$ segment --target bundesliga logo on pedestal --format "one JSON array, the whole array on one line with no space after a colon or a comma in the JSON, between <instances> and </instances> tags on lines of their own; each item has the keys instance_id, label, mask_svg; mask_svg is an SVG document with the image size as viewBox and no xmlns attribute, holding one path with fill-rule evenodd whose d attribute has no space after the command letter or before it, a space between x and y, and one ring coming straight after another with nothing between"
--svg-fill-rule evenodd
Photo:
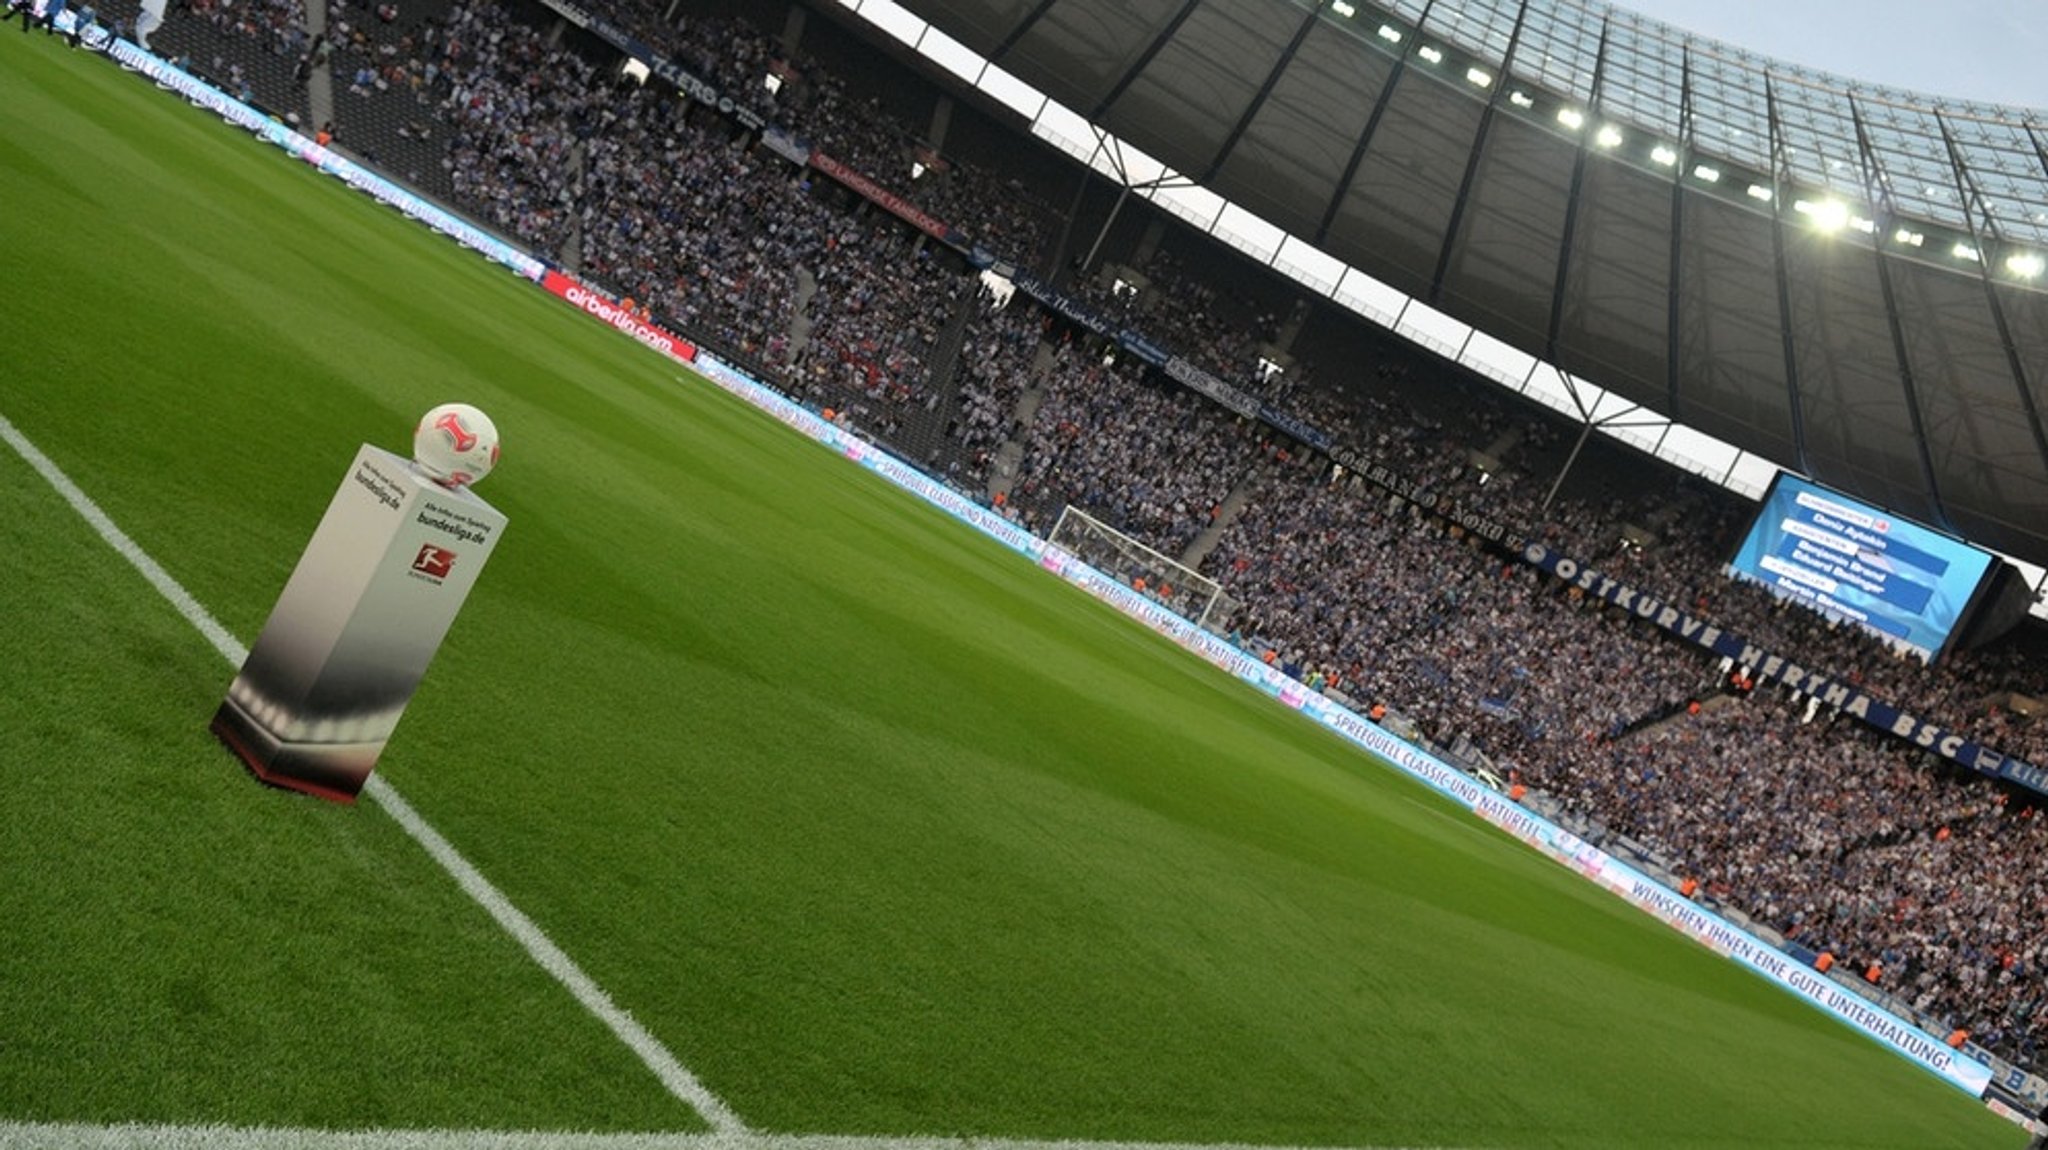
<instances>
[{"instance_id":1,"label":"bundesliga logo on pedestal","mask_svg":"<svg viewBox=\"0 0 2048 1150\"><path fill-rule=\"evenodd\" d=\"M444 404L426 413L415 428L414 461L373 445L363 444L216 713L211 727L260 780L346 803L355 801L505 525L506 518L467 488L490 471L499 458L499 431L484 413L466 404Z\"/></svg>"},{"instance_id":2,"label":"bundesliga logo on pedestal","mask_svg":"<svg viewBox=\"0 0 2048 1150\"><path fill-rule=\"evenodd\" d=\"M445 579L451 572L456 555L453 551L430 544L422 546L412 564L412 570L435 580Z\"/></svg>"},{"instance_id":3,"label":"bundesliga logo on pedestal","mask_svg":"<svg viewBox=\"0 0 2048 1150\"><path fill-rule=\"evenodd\" d=\"M457 487L474 484L490 472L499 458L499 435L494 423L479 408L463 403L449 403L435 407L422 417L414 432L414 461L443 486Z\"/></svg>"}]
</instances>

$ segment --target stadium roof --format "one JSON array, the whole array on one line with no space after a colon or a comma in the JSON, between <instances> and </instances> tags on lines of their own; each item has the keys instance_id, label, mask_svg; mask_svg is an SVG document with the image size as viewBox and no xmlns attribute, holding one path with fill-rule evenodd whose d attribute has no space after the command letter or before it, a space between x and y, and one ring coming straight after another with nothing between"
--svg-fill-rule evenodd
<instances>
[{"instance_id":1,"label":"stadium roof","mask_svg":"<svg viewBox=\"0 0 2048 1150\"><path fill-rule=\"evenodd\" d=\"M982 86L1042 94L1099 129L1093 145L1144 154L1126 180L1152 190L1193 181L1252 228L1284 232L1294 262L1352 269L1604 392L1761 457L2030 562L2048 561L2048 117L2021 109L1939 99L1801 68L1585 0L1123 0L898 0L984 64Z\"/></svg>"}]
</instances>

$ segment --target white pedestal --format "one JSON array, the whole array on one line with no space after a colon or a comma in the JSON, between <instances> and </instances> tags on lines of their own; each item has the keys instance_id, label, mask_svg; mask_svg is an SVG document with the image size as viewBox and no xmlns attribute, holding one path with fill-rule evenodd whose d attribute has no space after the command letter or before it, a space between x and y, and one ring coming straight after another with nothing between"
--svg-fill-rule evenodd
<instances>
[{"instance_id":1,"label":"white pedestal","mask_svg":"<svg viewBox=\"0 0 2048 1150\"><path fill-rule=\"evenodd\" d=\"M358 794L504 528L506 517L464 488L442 488L404 457L365 444L348 472L211 724L214 732L265 782L348 803Z\"/></svg>"}]
</instances>

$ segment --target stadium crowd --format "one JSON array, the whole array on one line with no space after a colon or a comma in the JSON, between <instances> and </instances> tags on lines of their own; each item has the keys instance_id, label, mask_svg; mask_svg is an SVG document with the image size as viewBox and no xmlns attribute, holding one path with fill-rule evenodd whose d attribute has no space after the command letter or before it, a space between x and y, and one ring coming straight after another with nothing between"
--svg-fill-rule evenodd
<instances>
[{"instance_id":1,"label":"stadium crowd","mask_svg":"<svg viewBox=\"0 0 2048 1150\"><path fill-rule=\"evenodd\" d=\"M983 292L971 340L965 344L959 363L958 413L948 431L958 444L952 459L955 478L986 491L1000 478L997 452L1023 429L1018 416L1026 392L1042 384L1041 341L1049 322L1034 308L1021 303L1012 308Z\"/></svg>"},{"instance_id":2,"label":"stadium crowd","mask_svg":"<svg viewBox=\"0 0 2048 1150\"><path fill-rule=\"evenodd\" d=\"M1215 517L1249 464L1246 432L1212 405L1186 403L1185 392L1125 359L1106 362L1070 340L1055 351L1040 407L1024 435L1023 465L1012 496L1029 524L1041 533L1051 530L1061 508L1072 503L1167 554L1179 555Z\"/></svg>"},{"instance_id":3,"label":"stadium crowd","mask_svg":"<svg viewBox=\"0 0 2048 1150\"><path fill-rule=\"evenodd\" d=\"M463 208L602 282L691 336L750 355L791 391L823 403L860 402L851 418L883 435L910 410L953 412L936 466L961 483L1002 488L1006 510L1042 532L1070 504L1202 569L1231 596L1233 636L1307 680L1410 715L1436 743L1466 740L1513 779L1660 853L1715 899L1854 969L1939 1022L2024 1065L2038 1066L2048 1023L2048 824L2042 796L1985 780L1745 673L1572 589L1124 356L1021 297L1002 307L978 293L960 256L781 154L714 110L617 80L614 56L542 22L538 10L465 0L385 54L376 80L414 92L448 139L444 171ZM2048 726L2008 704L2014 695L2048 697L2048 668L2011 642L1929 666L1720 573L1746 506L1705 484L1672 477L1548 502L1544 488L1565 432L1506 398L1426 405L1410 385L1447 386L1439 370L1400 352L1341 381L1305 367L1276 378L1257 361L1283 335L1273 311L1209 283L1166 249L1145 258L1138 292L1079 278L1074 293L1221 378L1267 396L1435 496L1484 513L1575 558L2009 754L2048 760ZM612 16L815 146L958 227L991 252L1029 264L1056 246L1056 223L999 174L945 161L848 83L737 20L668 19L666 5L625 0ZM276 23L287 4L236 6L258 51L311 52ZM912 181L910 160L941 162L943 179Z\"/></svg>"},{"instance_id":4,"label":"stadium crowd","mask_svg":"<svg viewBox=\"0 0 2048 1150\"><path fill-rule=\"evenodd\" d=\"M1070 503L1173 555L1211 528L1234 490L1245 494L1205 566L1236 601L1239 634L1305 677L1399 707L1441 743L1462 734L1522 781L1679 862L1713 897L1867 972L1932 1016L2028 1063L2047 1015L2037 937L2048 904L2040 881L2048 834L2033 802L1932 762L1901 743L1771 693L1719 697L1725 676L1706 655L1477 546L1145 368L1022 303L975 313L960 389L955 451L980 475L1003 439L1022 447L1008 505L1041 531ZM533 181L576 177L548 158L586 144L578 211L587 269L690 329L762 355L801 394L826 375L884 407L931 398L924 364L939 321L963 292L964 269L893 218L832 191L709 114L628 90L557 48L550 59L533 30L503 27L495 49L452 62L457 86L495 131L473 133L454 160L477 204L526 206L504 223L544 247L563 243ZM1470 454L1504 440L1554 445L1560 433L1502 403L1468 403L1453 418L1425 417L1398 398L1398 366L1379 375L1380 396L1296 384L1285 396L1294 410L1434 493L1542 534L1564 551L1919 712L1973 734L1998 729L2020 755L2041 732L1979 701L2018 686L2009 654L1934 669L1720 575L1717 560L1743 508L1681 481L1644 496L1538 504L1539 487L1511 468L1481 470ZM1225 380L1271 394L1255 362L1275 333L1273 317L1201 283L1161 252L1137 294L1083 282L1084 297ZM907 131L808 67L788 110L819 149L876 175L904 171ZM697 60L734 91L777 56L767 40L734 23L714 26ZM995 213L1000 198L954 204L967 228ZM1024 391L1038 398L1028 424L1014 420ZM1039 235L1003 254L1027 257L1046 241Z\"/></svg>"}]
</instances>

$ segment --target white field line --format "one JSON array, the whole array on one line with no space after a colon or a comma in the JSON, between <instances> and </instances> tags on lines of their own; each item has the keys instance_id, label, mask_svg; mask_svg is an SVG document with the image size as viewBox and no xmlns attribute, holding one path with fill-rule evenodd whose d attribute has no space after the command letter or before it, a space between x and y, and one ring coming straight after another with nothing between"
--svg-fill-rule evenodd
<instances>
[{"instance_id":1,"label":"white field line","mask_svg":"<svg viewBox=\"0 0 2048 1150\"><path fill-rule=\"evenodd\" d=\"M990 1138L886 1137L720 1133L704 1134L602 1134L598 1133L459 1130L385 1130L329 1131L298 1128L209 1126L44 1124L0 1122L0 1150L1308 1150L1294 1147L1262 1147L1239 1144L1196 1144L1018 1140ZM1396 1147L1359 1147L1352 1150L1404 1150Z\"/></svg>"},{"instance_id":2,"label":"white field line","mask_svg":"<svg viewBox=\"0 0 2048 1150\"><path fill-rule=\"evenodd\" d=\"M663 1044L620 1007L573 960L434 829L388 783L373 775L364 792L390 815L541 966L640 1058L670 1093L696 1110L721 1135L744 1135L748 1129L741 1119L680 1063ZM0 437L50 484L111 547L125 559L237 669L246 661L247 649L110 518L66 474L1 414ZM20 1128L0 1127L0 1146L10 1145Z\"/></svg>"},{"instance_id":3,"label":"white field line","mask_svg":"<svg viewBox=\"0 0 2048 1150\"><path fill-rule=\"evenodd\" d=\"M34 468L81 517L191 623L237 670L247 658L247 648L212 617L209 612L129 537L80 488L10 422L0 414L0 439L4 439L30 466Z\"/></svg>"}]
</instances>

